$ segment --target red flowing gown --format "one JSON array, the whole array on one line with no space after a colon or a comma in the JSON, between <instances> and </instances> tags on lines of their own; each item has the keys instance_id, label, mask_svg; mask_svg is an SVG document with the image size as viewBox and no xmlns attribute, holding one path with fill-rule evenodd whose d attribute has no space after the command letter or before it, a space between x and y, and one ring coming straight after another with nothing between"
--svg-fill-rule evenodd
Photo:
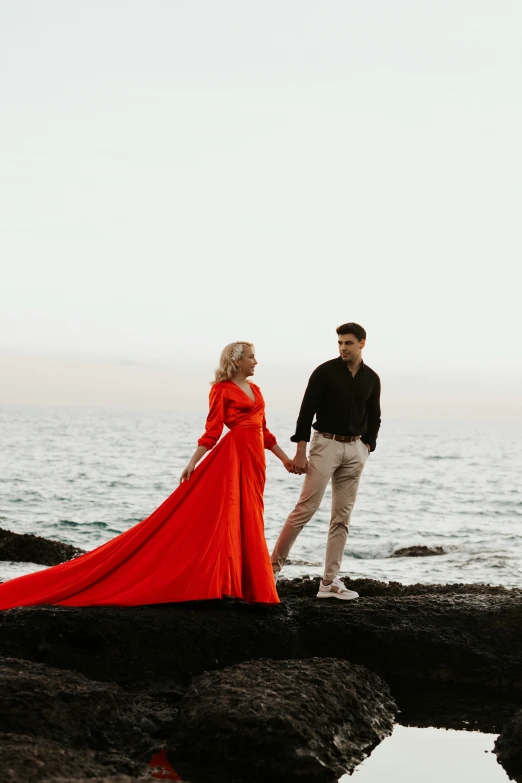
<instances>
[{"instance_id":1,"label":"red flowing gown","mask_svg":"<svg viewBox=\"0 0 522 783\"><path fill-rule=\"evenodd\" d=\"M264 535L263 496L265 477L265 449L272 449L277 440L266 428L263 397L258 386L251 384L254 401L232 381L225 381L211 386L210 409L204 434L197 443L211 449L192 474L189 481L182 484L150 516L127 531L92 551L60 565L10 580L0 585L0 609L47 604L73 606L111 605L128 606L222 598L231 596L258 603L279 603ZM224 424L231 429L218 443Z\"/></svg>"}]
</instances>

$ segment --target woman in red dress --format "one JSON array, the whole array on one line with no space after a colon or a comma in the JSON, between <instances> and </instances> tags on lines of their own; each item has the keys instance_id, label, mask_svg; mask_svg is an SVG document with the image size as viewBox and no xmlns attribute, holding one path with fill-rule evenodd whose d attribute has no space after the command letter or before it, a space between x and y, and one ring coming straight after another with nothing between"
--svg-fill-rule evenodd
<instances>
[{"instance_id":1,"label":"woman in red dress","mask_svg":"<svg viewBox=\"0 0 522 783\"><path fill-rule=\"evenodd\" d=\"M235 597L254 603L279 603L264 535L263 496L265 477L264 449L270 449L292 473L292 462L276 443L276 439L266 428L263 396L255 384L247 382L257 364L252 343L234 342L224 349L210 394L210 408L205 431L192 458L182 474L180 485L168 499L144 521L92 551L60 565L0 584L0 610L21 606L50 604L72 606L112 605L127 606ZM218 443L224 424L231 430ZM197 467L197 463L208 450L210 455Z\"/></svg>"}]
</instances>

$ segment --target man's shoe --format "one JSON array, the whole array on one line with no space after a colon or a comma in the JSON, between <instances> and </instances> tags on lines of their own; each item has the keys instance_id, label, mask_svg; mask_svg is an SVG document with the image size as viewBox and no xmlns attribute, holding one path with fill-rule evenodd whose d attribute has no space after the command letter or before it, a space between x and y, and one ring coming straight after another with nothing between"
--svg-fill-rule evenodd
<instances>
[{"instance_id":1,"label":"man's shoe","mask_svg":"<svg viewBox=\"0 0 522 783\"><path fill-rule=\"evenodd\" d=\"M352 600L357 598L360 596L357 592L347 589L346 587L339 577L337 578L330 584L326 586L321 578L319 590L317 594L317 598L336 598L340 600Z\"/></svg>"}]
</instances>

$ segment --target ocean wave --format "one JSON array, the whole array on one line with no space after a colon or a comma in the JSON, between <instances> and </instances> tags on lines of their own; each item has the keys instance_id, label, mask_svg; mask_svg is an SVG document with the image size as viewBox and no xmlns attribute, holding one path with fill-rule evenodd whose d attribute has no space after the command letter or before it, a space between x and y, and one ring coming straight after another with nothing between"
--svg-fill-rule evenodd
<instances>
[{"instance_id":1,"label":"ocean wave","mask_svg":"<svg viewBox=\"0 0 522 783\"><path fill-rule=\"evenodd\" d=\"M0 561L0 581L4 581L38 571L44 570L48 567L40 564L14 562L8 561Z\"/></svg>"},{"instance_id":2,"label":"ocean wave","mask_svg":"<svg viewBox=\"0 0 522 783\"><path fill-rule=\"evenodd\" d=\"M459 455L430 455L424 457L424 460L428 461L451 460L459 460L463 458Z\"/></svg>"}]
</instances>

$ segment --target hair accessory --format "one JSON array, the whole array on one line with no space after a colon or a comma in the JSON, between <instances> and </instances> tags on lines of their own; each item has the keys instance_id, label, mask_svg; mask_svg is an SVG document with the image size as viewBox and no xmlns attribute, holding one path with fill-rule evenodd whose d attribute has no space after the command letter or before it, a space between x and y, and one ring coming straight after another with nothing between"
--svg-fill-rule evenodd
<instances>
[{"instance_id":1,"label":"hair accessory","mask_svg":"<svg viewBox=\"0 0 522 783\"><path fill-rule=\"evenodd\" d=\"M235 345L231 352L230 357L233 362L236 362L240 360L242 356L244 351L244 347L243 344L239 343L239 344Z\"/></svg>"}]
</instances>

